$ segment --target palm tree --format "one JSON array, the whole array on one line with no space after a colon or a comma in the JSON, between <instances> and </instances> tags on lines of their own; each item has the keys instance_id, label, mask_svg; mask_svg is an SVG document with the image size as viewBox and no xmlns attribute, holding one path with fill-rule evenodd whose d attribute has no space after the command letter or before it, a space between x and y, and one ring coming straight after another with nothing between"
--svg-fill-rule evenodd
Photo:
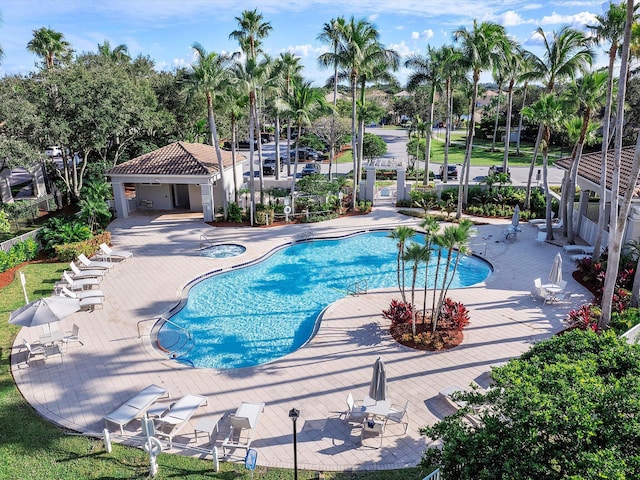
<instances>
[{"instance_id":1,"label":"palm tree","mask_svg":"<svg viewBox=\"0 0 640 480\"><path fill-rule=\"evenodd\" d=\"M273 74L272 78L276 85L275 93L276 99L288 94L291 90L291 86L294 79L300 79L300 73L302 69L300 62L300 58L289 52L283 52L275 61ZM276 147L275 151L276 159L276 179L280 178L280 112L279 108L275 108L276 132ZM285 158L291 159L290 140L290 122L287 118L287 149ZM290 161L287 161L287 175L291 176L291 166Z\"/></svg>"},{"instance_id":2,"label":"palm tree","mask_svg":"<svg viewBox=\"0 0 640 480\"><path fill-rule=\"evenodd\" d=\"M331 181L332 175L332 167L335 150L335 112L337 108L338 78L338 70L339 64L338 51L346 23L345 17L338 17L323 25L322 32L318 35L317 39L323 43L331 45L331 51L321 55L318 59L320 66L324 68L331 66L334 68L333 85L333 103L334 111L332 118L329 148L329 178Z\"/></svg>"},{"instance_id":3,"label":"palm tree","mask_svg":"<svg viewBox=\"0 0 640 480\"><path fill-rule=\"evenodd\" d=\"M626 14L625 3L615 4L611 3L607 12L602 16L596 15L597 24L588 26L594 34L596 42L609 42L608 59L608 69L607 88L602 130L603 139L602 146L602 160L600 182L600 199L599 203L597 233L594 245L593 261L599 261L603 235L607 220L606 215L606 201L607 153L609 146L609 141L614 84L614 66L624 33Z\"/></svg>"},{"instance_id":4,"label":"palm tree","mask_svg":"<svg viewBox=\"0 0 640 480\"><path fill-rule=\"evenodd\" d=\"M530 53L530 58L533 65L533 74L528 76L542 81L548 94L553 93L557 82L566 79L574 79L579 72L584 72L592 63L594 56L594 52L591 47L591 40L583 33L569 27L564 27L558 32L553 32L551 40L540 26L536 31L537 35L543 39L543 57L538 57ZM537 154L543 134L541 125L538 134L529 171L525 203L525 208L530 209L530 197L531 185Z\"/></svg>"},{"instance_id":5,"label":"palm tree","mask_svg":"<svg viewBox=\"0 0 640 480\"><path fill-rule=\"evenodd\" d=\"M295 207L294 198L297 172L299 143L303 126L311 124L312 120L316 117L331 110L331 106L325 100L321 89L313 87L311 82L296 80L292 83L291 93L283 98L277 101L278 105L277 107L292 119L297 127L297 132L295 148L296 153L295 158L293 176L291 188L291 205L295 213Z\"/></svg>"},{"instance_id":6,"label":"palm tree","mask_svg":"<svg viewBox=\"0 0 640 480\"><path fill-rule=\"evenodd\" d=\"M70 59L72 52L70 45L64 38L63 34L48 28L44 27L33 31L33 38L27 43L27 49L42 58L47 69L49 69L62 62L68 61Z\"/></svg>"},{"instance_id":7,"label":"palm tree","mask_svg":"<svg viewBox=\"0 0 640 480\"><path fill-rule=\"evenodd\" d=\"M423 289L423 305L422 312L423 318L426 322L426 310L428 286L428 281L429 263L433 250L432 246L434 241L434 237L439 229L439 224L434 217L427 216L420 225L425 231L425 247L428 253L428 257L425 262L425 275Z\"/></svg>"},{"instance_id":8,"label":"palm tree","mask_svg":"<svg viewBox=\"0 0 640 480\"><path fill-rule=\"evenodd\" d=\"M447 184L448 178L448 168L449 148L451 141L452 113L453 111L453 92L454 84L464 77L464 62L462 62L462 52L451 46L443 46L440 50L440 54L438 57L438 64L445 82L445 100L446 108L445 131L445 137L443 175L442 181Z\"/></svg>"},{"instance_id":9,"label":"palm tree","mask_svg":"<svg viewBox=\"0 0 640 480\"><path fill-rule=\"evenodd\" d=\"M602 297L602 305L601 316L598 323L598 328L605 328L610 322L612 310L612 304L627 219L640 170L640 163L637 159L640 155L640 135L637 140L633 165L629 175L624 197L620 203L618 194L620 185L620 165L623 135L624 108L627 84L626 80L628 75L632 26L634 22L634 14L635 8L633 0L627 0L625 25L619 79L616 108L617 112L615 127L614 158L612 177L613 177L611 192L611 217L609 225L609 251Z\"/></svg>"},{"instance_id":10,"label":"palm tree","mask_svg":"<svg viewBox=\"0 0 640 480\"><path fill-rule=\"evenodd\" d=\"M437 50L428 45L427 48L427 55L423 56L417 54L409 57L405 62L405 68L412 70L407 81L407 90L411 91L416 89L420 85L426 84L429 89L429 103L430 107L429 116L429 120L426 125L425 141L425 169L423 181L423 185L428 185L429 179L430 159L431 141L434 115L436 90L442 82L442 70L439 63L439 57L443 54L443 50Z\"/></svg>"},{"instance_id":11,"label":"palm tree","mask_svg":"<svg viewBox=\"0 0 640 480\"><path fill-rule=\"evenodd\" d=\"M263 16L254 9L253 11L245 10L240 17L234 17L238 23L239 29L232 31L229 37L238 41L241 49L246 54L245 70L245 80L249 81L250 90L249 95L249 138L250 148L249 152L250 176L250 183L252 187L252 206L255 202L255 191L253 174L254 162L254 140L256 136L256 132L259 128L256 94L259 85L264 78L258 74L265 74L265 66L257 62L257 53L261 51L261 40L267 37L272 28L271 23L263 21ZM262 159L259 155L259 171L261 187L263 186ZM261 199L263 194L262 187L260 191Z\"/></svg>"},{"instance_id":12,"label":"palm tree","mask_svg":"<svg viewBox=\"0 0 640 480\"><path fill-rule=\"evenodd\" d=\"M405 272L404 255L406 242L416 234L416 232L413 228L404 226L397 226L389 235L390 238L397 240L397 247L398 251L397 256L397 281L403 303L406 303L405 284Z\"/></svg>"},{"instance_id":13,"label":"palm tree","mask_svg":"<svg viewBox=\"0 0 640 480\"><path fill-rule=\"evenodd\" d=\"M464 26L453 32L454 41L460 41L462 53L472 72L473 85L466 150L461 175L458 198L458 206L456 218L461 218L463 204L465 204L468 192L469 174L475 128L476 103L478 94L478 86L481 72L487 68L491 68L500 54L506 52L510 45L508 41L504 27L492 22L483 22L479 24L474 18L472 30L467 30Z\"/></svg>"},{"instance_id":14,"label":"palm tree","mask_svg":"<svg viewBox=\"0 0 640 480\"><path fill-rule=\"evenodd\" d=\"M505 132L503 163L503 172L508 172L508 165L510 141L513 100L513 96L515 85L520 79L522 73L524 58L519 45L513 43L508 57L506 57L502 63L502 67L505 79L507 83L507 106ZM517 135L520 136L520 130Z\"/></svg>"},{"instance_id":15,"label":"palm tree","mask_svg":"<svg viewBox=\"0 0 640 480\"><path fill-rule=\"evenodd\" d=\"M542 134L541 141L543 156L543 182L546 201L546 240L549 241L553 240L553 233L551 219L551 212L552 198L549 187L548 180L548 152L551 130L556 128L561 124L563 113L563 104L552 94L547 94L531 106L524 109L523 115L533 121L541 125L542 129Z\"/></svg>"},{"instance_id":16,"label":"palm tree","mask_svg":"<svg viewBox=\"0 0 640 480\"><path fill-rule=\"evenodd\" d=\"M231 136L231 146L233 177L233 197L236 204L239 202L239 187L241 183L237 177L237 157L236 153L237 139L238 121L246 113L248 102L248 95L242 92L236 83L232 83L227 85L220 103L222 111L229 117Z\"/></svg>"},{"instance_id":17,"label":"palm tree","mask_svg":"<svg viewBox=\"0 0 640 480\"><path fill-rule=\"evenodd\" d=\"M403 262L409 262L411 265L412 274L411 291L411 301L410 303L412 307L412 329L413 335L416 335L416 317L417 311L414 305L415 295L415 289L419 267L423 263L428 263L430 256L430 250L426 245L422 245L418 243L412 242L406 249L403 255Z\"/></svg>"},{"instance_id":18,"label":"palm tree","mask_svg":"<svg viewBox=\"0 0 640 480\"><path fill-rule=\"evenodd\" d=\"M563 197L565 201L561 206L563 216L566 220L563 226L565 235L568 239L569 244L574 244L573 213L577 172L585 140L589 131L590 121L593 114L598 112L606 97L606 91L605 87L608 76L607 72L600 71L586 74L580 79L571 83L564 93L571 106L582 112L581 130L572 155L572 162L569 177L569 189L563 189Z\"/></svg>"},{"instance_id":19,"label":"palm tree","mask_svg":"<svg viewBox=\"0 0 640 480\"><path fill-rule=\"evenodd\" d=\"M362 71L369 65L373 64L379 59L385 59L385 50L380 47L378 40L379 34L376 28L370 23L364 20L356 20L353 16L338 32L341 38L338 47L336 58L340 66L346 70L350 84L352 109L351 128L353 163L353 208L357 206L358 176L360 162L358 149L357 124L357 89Z\"/></svg>"},{"instance_id":20,"label":"palm tree","mask_svg":"<svg viewBox=\"0 0 640 480\"><path fill-rule=\"evenodd\" d=\"M218 164L223 201L223 210L224 218L227 219L227 196L224 167L218 139L216 122L214 112L214 97L219 98L223 93L230 80L229 69L232 62L232 57L206 51L203 46L196 42L192 45L197 57L197 63L192 66L193 71L186 79L190 94L204 94L206 98L210 135L210 144L215 147Z\"/></svg>"},{"instance_id":21,"label":"palm tree","mask_svg":"<svg viewBox=\"0 0 640 480\"><path fill-rule=\"evenodd\" d=\"M98 44L98 51L99 55L117 63L125 63L130 62L131 58L129 54L128 48L125 44L121 44L117 46L112 49L109 41L105 39L103 44Z\"/></svg>"}]
</instances>

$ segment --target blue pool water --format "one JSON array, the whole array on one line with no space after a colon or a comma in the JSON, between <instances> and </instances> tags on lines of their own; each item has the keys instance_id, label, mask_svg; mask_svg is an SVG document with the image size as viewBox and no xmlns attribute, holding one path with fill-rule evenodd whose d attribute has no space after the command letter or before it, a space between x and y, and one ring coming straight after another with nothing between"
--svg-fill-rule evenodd
<instances>
[{"instance_id":1,"label":"blue pool water","mask_svg":"<svg viewBox=\"0 0 640 480\"><path fill-rule=\"evenodd\" d=\"M305 344L314 333L317 317L326 306L347 295L347 289L358 281L366 280L368 289L397 287L397 242L389 237L389 232L374 232L337 240L319 240L294 244L278 251L263 261L247 267L214 275L195 284L189 291L186 303L158 332L158 343L170 351L169 345L179 345L180 330L171 323L179 325L192 333L193 341L176 349L177 360L203 368L229 369L260 365L289 354ZM451 288L460 288L481 282L491 274L491 265L476 257L462 256ZM434 252L430 274L434 275L437 256ZM424 284L423 265L417 285ZM408 267L406 279L409 286L412 274ZM424 243L424 237L418 234L413 240Z\"/></svg>"},{"instance_id":2,"label":"blue pool water","mask_svg":"<svg viewBox=\"0 0 640 480\"><path fill-rule=\"evenodd\" d=\"M231 244L221 244L219 245L215 245L204 248L200 252L202 256L210 258L227 258L237 256L242 254L246 251L245 247L241 245Z\"/></svg>"}]
</instances>

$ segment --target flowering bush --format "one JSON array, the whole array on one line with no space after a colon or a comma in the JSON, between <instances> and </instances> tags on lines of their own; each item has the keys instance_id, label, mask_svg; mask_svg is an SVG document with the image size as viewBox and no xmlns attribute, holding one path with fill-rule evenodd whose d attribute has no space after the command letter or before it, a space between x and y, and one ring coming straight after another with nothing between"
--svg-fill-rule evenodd
<instances>
[{"instance_id":1,"label":"flowering bush","mask_svg":"<svg viewBox=\"0 0 640 480\"><path fill-rule=\"evenodd\" d=\"M410 323L412 321L414 313L413 312L413 305L408 303L393 299L388 310L383 310L382 314L384 318L389 319L392 323L392 327L398 324Z\"/></svg>"},{"instance_id":2,"label":"flowering bush","mask_svg":"<svg viewBox=\"0 0 640 480\"><path fill-rule=\"evenodd\" d=\"M449 298L446 298L442 306L441 314L437 329L440 330L451 330L462 331L469 323L469 312L463 304L459 302L456 302Z\"/></svg>"},{"instance_id":3,"label":"flowering bush","mask_svg":"<svg viewBox=\"0 0 640 480\"><path fill-rule=\"evenodd\" d=\"M566 320L569 325L569 328L574 328L584 330L588 330L599 331L597 326L601 311L600 307L592 304L585 304L576 309L570 311Z\"/></svg>"}]
</instances>

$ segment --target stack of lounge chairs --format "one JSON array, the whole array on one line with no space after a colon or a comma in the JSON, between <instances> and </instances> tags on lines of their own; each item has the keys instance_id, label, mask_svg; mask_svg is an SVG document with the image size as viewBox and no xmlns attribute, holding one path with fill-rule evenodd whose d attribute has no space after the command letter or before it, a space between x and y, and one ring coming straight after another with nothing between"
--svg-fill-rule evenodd
<instances>
[{"instance_id":1,"label":"stack of lounge chairs","mask_svg":"<svg viewBox=\"0 0 640 480\"><path fill-rule=\"evenodd\" d=\"M102 306L104 299L104 295L101 290L96 289L104 276L120 262L132 257L132 252L112 249L104 243L100 245L100 253L93 259L89 259L83 254L79 255L77 261L71 261L69 265L70 270L64 272L61 281L57 282L55 286L54 294L64 296L79 298L81 309L93 311L96 306Z\"/></svg>"}]
</instances>

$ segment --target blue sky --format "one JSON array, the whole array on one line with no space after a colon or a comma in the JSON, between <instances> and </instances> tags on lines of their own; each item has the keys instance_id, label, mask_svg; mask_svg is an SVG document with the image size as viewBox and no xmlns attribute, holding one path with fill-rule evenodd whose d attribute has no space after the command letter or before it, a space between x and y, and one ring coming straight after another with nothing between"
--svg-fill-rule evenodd
<instances>
[{"instance_id":1,"label":"blue sky","mask_svg":"<svg viewBox=\"0 0 640 480\"><path fill-rule=\"evenodd\" d=\"M77 52L97 51L97 45L107 39L113 45L126 44L134 57L140 54L151 57L156 63L156 68L168 70L193 63L191 44L196 41L210 51L227 52L238 51L237 43L227 37L237 26L236 18L243 10L257 8L273 28L264 45L265 51L273 56L288 50L301 57L306 78L320 85L330 76L330 72L318 68L316 58L327 48L316 39L324 23L337 16L364 18L375 24L380 32L382 43L404 56L425 52L428 43L435 47L453 43L451 32L461 26L469 27L474 19L494 21L504 25L509 35L537 54L540 42L533 33L539 26L549 33L568 24L580 29L595 21L595 15L604 13L609 2L589 0L558 0L550 1L498 0L258 0L251 2L240 0L0 0L0 42L6 54L0 65L0 75L25 74L36 69L37 57L26 50L26 45L32 37L33 31L44 26L62 32L66 39ZM604 64L604 46L599 46L598 65ZM406 72L400 71L397 75L402 82L406 77Z\"/></svg>"}]
</instances>

